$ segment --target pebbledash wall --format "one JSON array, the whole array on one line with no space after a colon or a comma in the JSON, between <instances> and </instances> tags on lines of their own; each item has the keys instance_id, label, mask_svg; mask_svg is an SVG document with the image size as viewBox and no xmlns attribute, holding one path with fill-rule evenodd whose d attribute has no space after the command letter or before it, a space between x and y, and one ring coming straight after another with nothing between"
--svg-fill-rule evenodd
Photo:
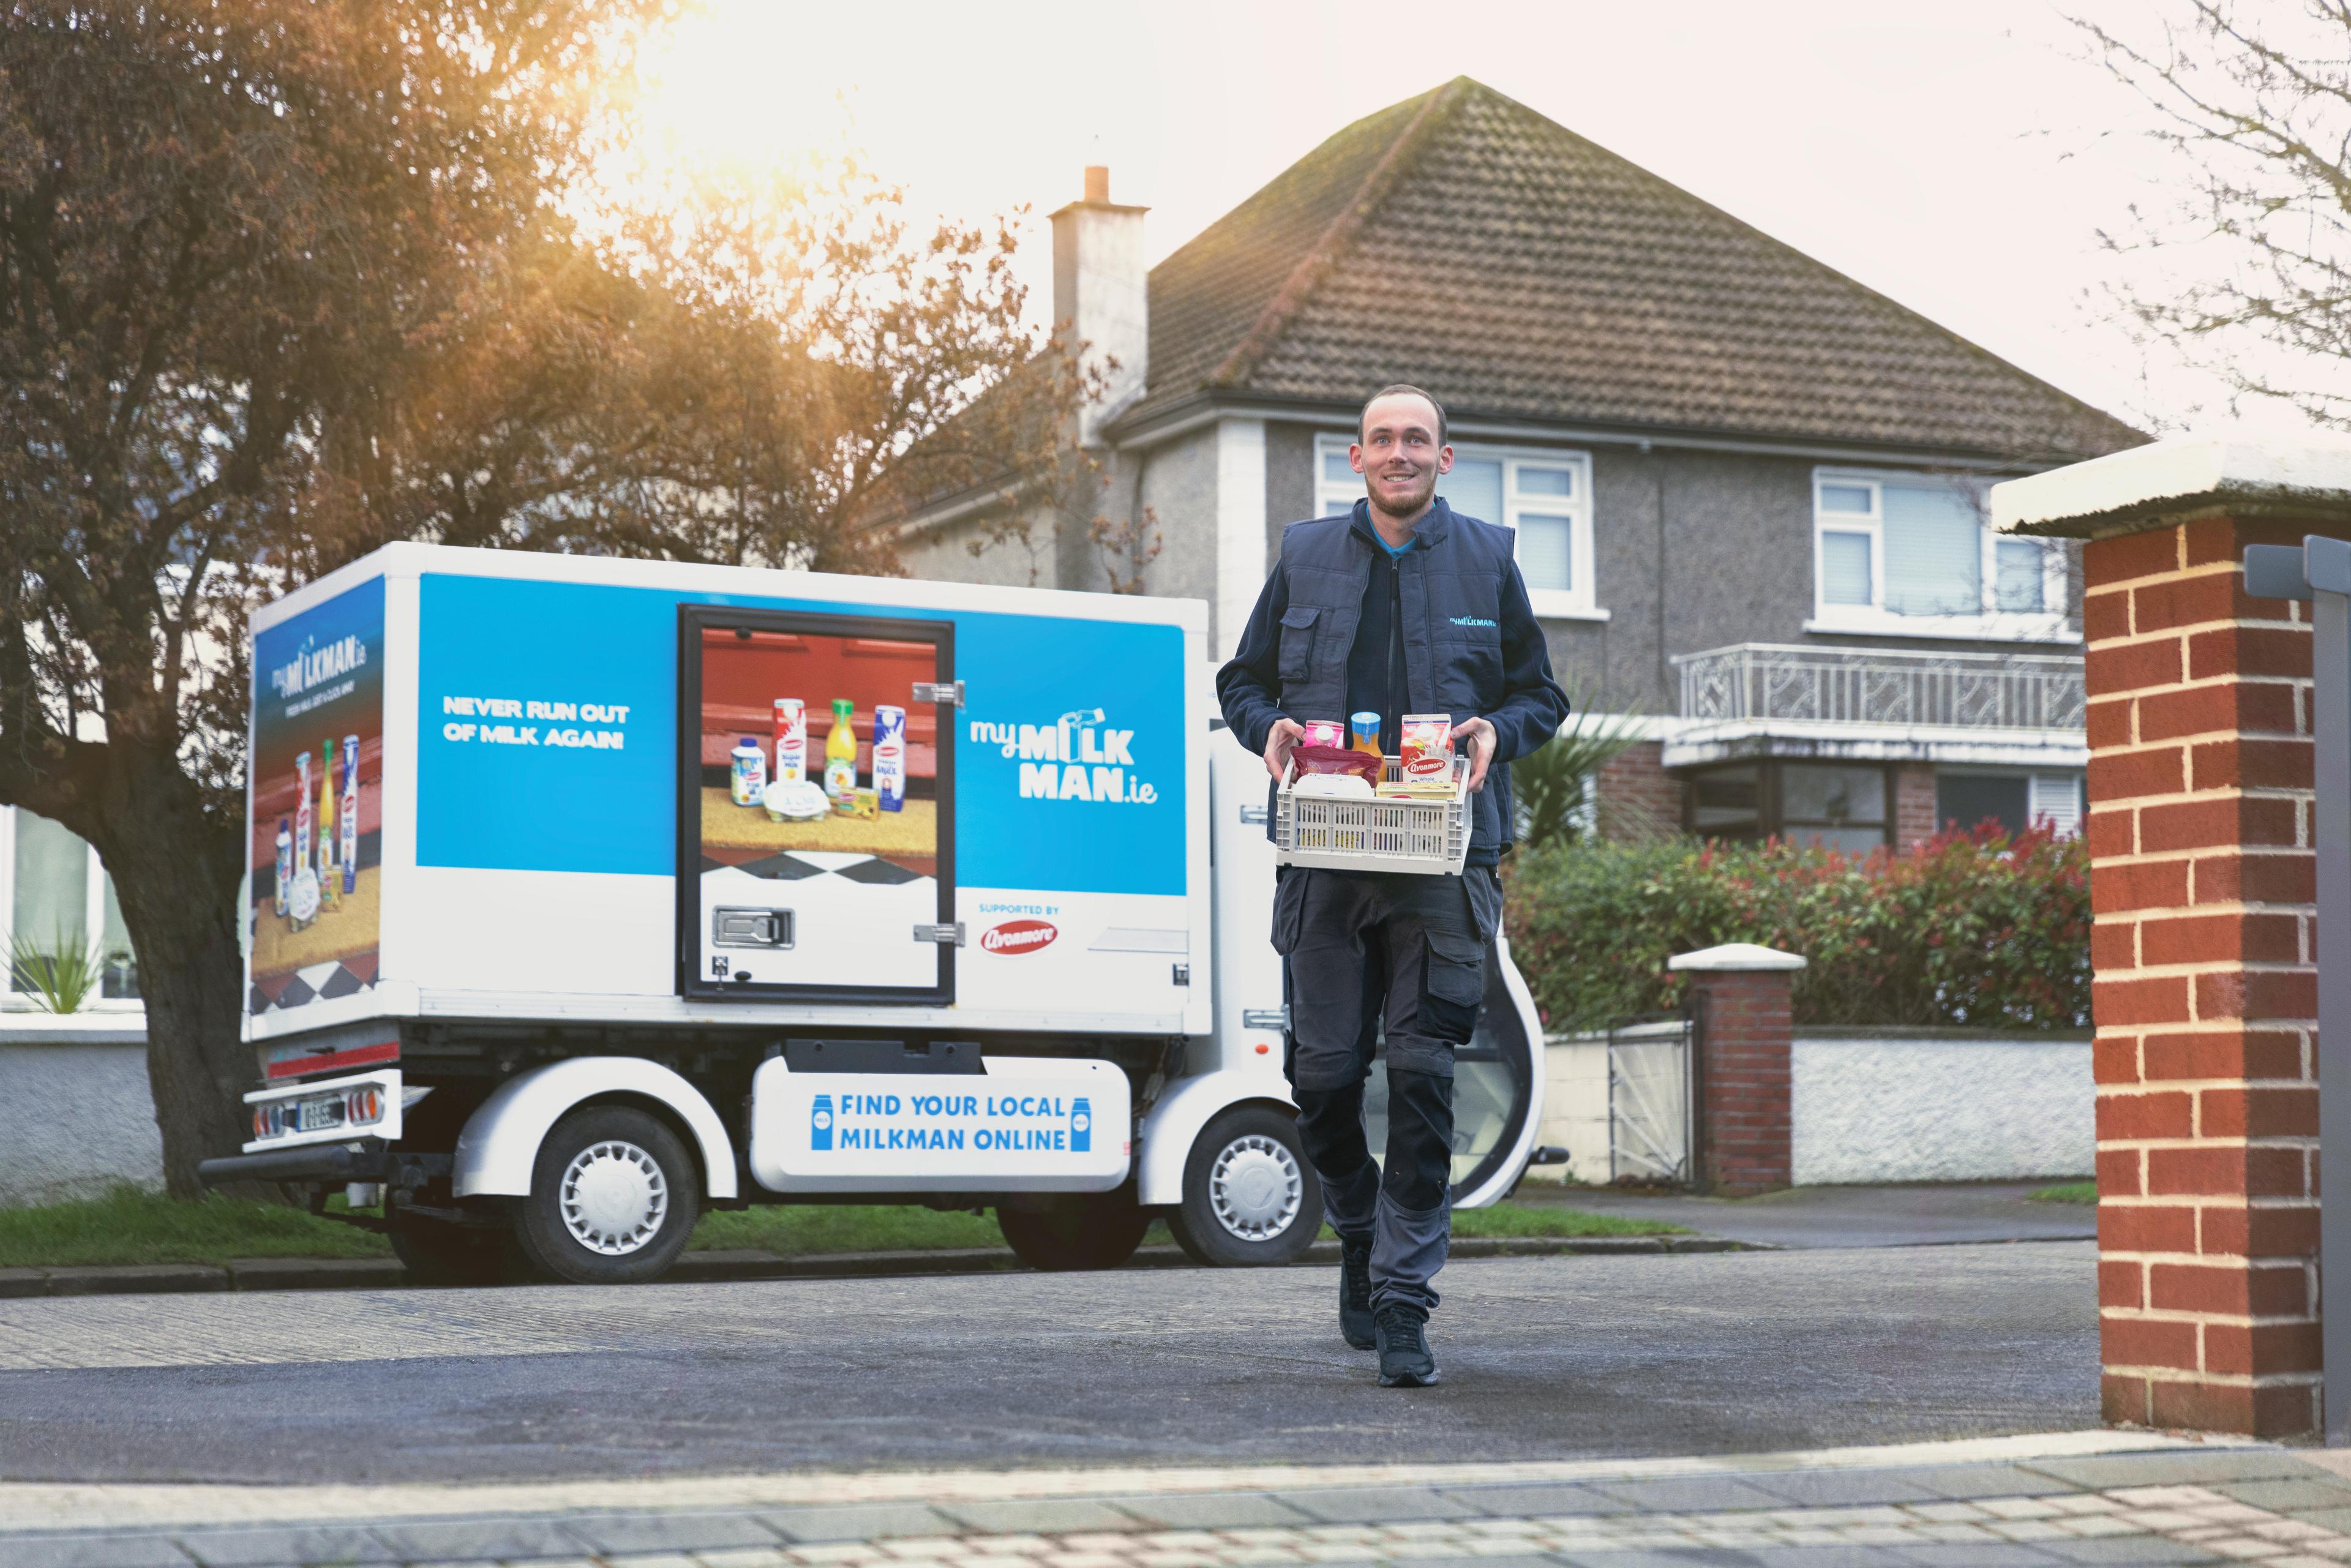
<instances>
[{"instance_id":1,"label":"pebbledash wall","mask_svg":"<svg viewBox=\"0 0 2351 1568\"><path fill-rule=\"evenodd\" d=\"M10 1014L0 1032L0 1208L98 1196L121 1183L157 1190L162 1184L162 1152L149 1082L141 1019L85 1013L62 1018Z\"/></svg>"},{"instance_id":2,"label":"pebbledash wall","mask_svg":"<svg viewBox=\"0 0 2351 1568\"><path fill-rule=\"evenodd\" d=\"M2091 1037L2085 1033L2022 1036L1949 1030L1864 1030L1796 1029L1791 1054L1792 1178L1799 1186L2088 1176L2095 1166L2095 1086ZM1598 1185L1612 1178L1606 1036L1562 1035L1549 1040L1544 1118L1538 1141L1568 1150L1567 1176ZM1530 1175L1539 1179L1558 1167L1536 1167Z\"/></svg>"}]
</instances>

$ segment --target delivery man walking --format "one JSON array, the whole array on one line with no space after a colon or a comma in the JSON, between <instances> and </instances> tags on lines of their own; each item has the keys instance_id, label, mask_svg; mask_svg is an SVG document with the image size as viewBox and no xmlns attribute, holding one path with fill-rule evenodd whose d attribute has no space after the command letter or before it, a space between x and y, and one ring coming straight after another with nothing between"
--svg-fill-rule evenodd
<instances>
[{"instance_id":1,"label":"delivery man walking","mask_svg":"<svg viewBox=\"0 0 2351 1568\"><path fill-rule=\"evenodd\" d=\"M1485 995L1485 953L1499 926L1501 895L1495 865L1514 835L1508 764L1549 742L1569 713L1514 558L1512 530L1452 512L1435 486L1453 463L1443 410L1426 392L1396 384L1364 404L1349 459L1367 489L1348 516L1294 523L1217 689L1227 724L1278 780L1308 721L1377 712L1384 753L1398 754L1402 714L1447 712L1471 758L1472 837L1462 875L1364 873L1286 866L1279 871L1271 938L1282 956L1290 1025L1284 1065L1300 1109L1301 1138L1322 1184L1327 1216L1342 1239L1341 1329L1351 1346L1378 1349L1382 1385L1422 1386L1438 1376L1424 1332L1449 1243L1454 1050L1470 1040ZM1370 1156L1364 1117L1364 1086L1383 1020L1385 1031L1388 1119L1384 1178Z\"/></svg>"}]
</instances>

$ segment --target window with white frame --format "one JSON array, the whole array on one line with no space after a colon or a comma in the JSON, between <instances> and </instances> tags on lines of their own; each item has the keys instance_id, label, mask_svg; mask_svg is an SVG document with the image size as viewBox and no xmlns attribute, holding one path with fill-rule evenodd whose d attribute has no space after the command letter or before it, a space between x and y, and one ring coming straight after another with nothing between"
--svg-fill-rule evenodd
<instances>
[{"instance_id":1,"label":"window with white frame","mask_svg":"<svg viewBox=\"0 0 2351 1568\"><path fill-rule=\"evenodd\" d=\"M1935 475L1824 469L1815 471L1816 615L1807 628L2041 640L2066 637L2067 589L2064 555L2053 541L1999 536L1988 527L1984 481Z\"/></svg>"},{"instance_id":2,"label":"window with white frame","mask_svg":"<svg viewBox=\"0 0 2351 1568\"><path fill-rule=\"evenodd\" d=\"M1511 528L1517 536L1516 555L1536 615L1558 618L1604 619L1607 612L1597 606L1593 576L1590 461L1587 454L1456 444L1453 468L1438 480L1437 492L1456 512ZM1349 465L1349 436L1326 434L1316 441L1316 496L1320 516L1344 512L1364 495L1364 479Z\"/></svg>"},{"instance_id":3,"label":"window with white frame","mask_svg":"<svg viewBox=\"0 0 2351 1568\"><path fill-rule=\"evenodd\" d=\"M57 822L21 809L0 809L0 910L9 916L4 936L9 956L0 995L29 1000L40 988L25 970L53 956L96 957L99 976L89 1004L135 1005L140 996L136 964L115 889L92 846Z\"/></svg>"}]
</instances>

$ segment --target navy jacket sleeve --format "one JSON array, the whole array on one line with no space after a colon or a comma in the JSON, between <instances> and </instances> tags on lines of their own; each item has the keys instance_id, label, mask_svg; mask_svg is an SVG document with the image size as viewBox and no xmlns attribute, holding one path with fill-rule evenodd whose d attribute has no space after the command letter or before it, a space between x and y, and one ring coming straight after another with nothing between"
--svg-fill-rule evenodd
<instances>
[{"instance_id":1,"label":"navy jacket sleeve","mask_svg":"<svg viewBox=\"0 0 2351 1568\"><path fill-rule=\"evenodd\" d=\"M1238 740L1250 752L1262 755L1273 721L1285 716L1278 706L1279 635L1281 618L1288 609L1286 577L1281 564L1277 559L1231 659L1217 672L1217 687L1223 716Z\"/></svg>"},{"instance_id":2,"label":"navy jacket sleeve","mask_svg":"<svg viewBox=\"0 0 2351 1568\"><path fill-rule=\"evenodd\" d=\"M1503 765L1530 754L1552 739L1571 712L1566 694L1554 677L1543 632L1536 619L1520 571L1513 561L1502 591L1500 630L1504 664L1505 696L1499 706L1487 716L1494 726L1498 741L1494 762Z\"/></svg>"}]
</instances>

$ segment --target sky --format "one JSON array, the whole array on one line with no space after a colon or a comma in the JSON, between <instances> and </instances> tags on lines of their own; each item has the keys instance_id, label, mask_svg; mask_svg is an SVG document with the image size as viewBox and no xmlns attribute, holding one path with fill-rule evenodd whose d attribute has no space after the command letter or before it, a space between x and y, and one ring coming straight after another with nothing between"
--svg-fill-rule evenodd
<instances>
[{"instance_id":1,"label":"sky","mask_svg":"<svg viewBox=\"0 0 2351 1568\"><path fill-rule=\"evenodd\" d=\"M2055 384L2161 434L2232 426L2281 434L2304 428L2293 411L2258 402L2235 409L2213 378L2134 341L2108 292L2121 264L2099 238L2177 199L2177 168L2147 136L2151 111L2095 61L2066 12L2143 24L2151 0L1786 0L1768 5L1691 0L1670 5L1493 0L1181 0L1170 5L999 0L990 5L885 0L857 6L785 0L711 0L653 59L650 120L679 157L769 158L820 145L852 144L921 211L975 219L1026 206L1020 264L1040 326L1050 315L1050 211L1078 196L1082 165L1108 164L1113 200L1147 205L1150 257L1159 260L1347 122L1466 73Z\"/></svg>"}]
</instances>

